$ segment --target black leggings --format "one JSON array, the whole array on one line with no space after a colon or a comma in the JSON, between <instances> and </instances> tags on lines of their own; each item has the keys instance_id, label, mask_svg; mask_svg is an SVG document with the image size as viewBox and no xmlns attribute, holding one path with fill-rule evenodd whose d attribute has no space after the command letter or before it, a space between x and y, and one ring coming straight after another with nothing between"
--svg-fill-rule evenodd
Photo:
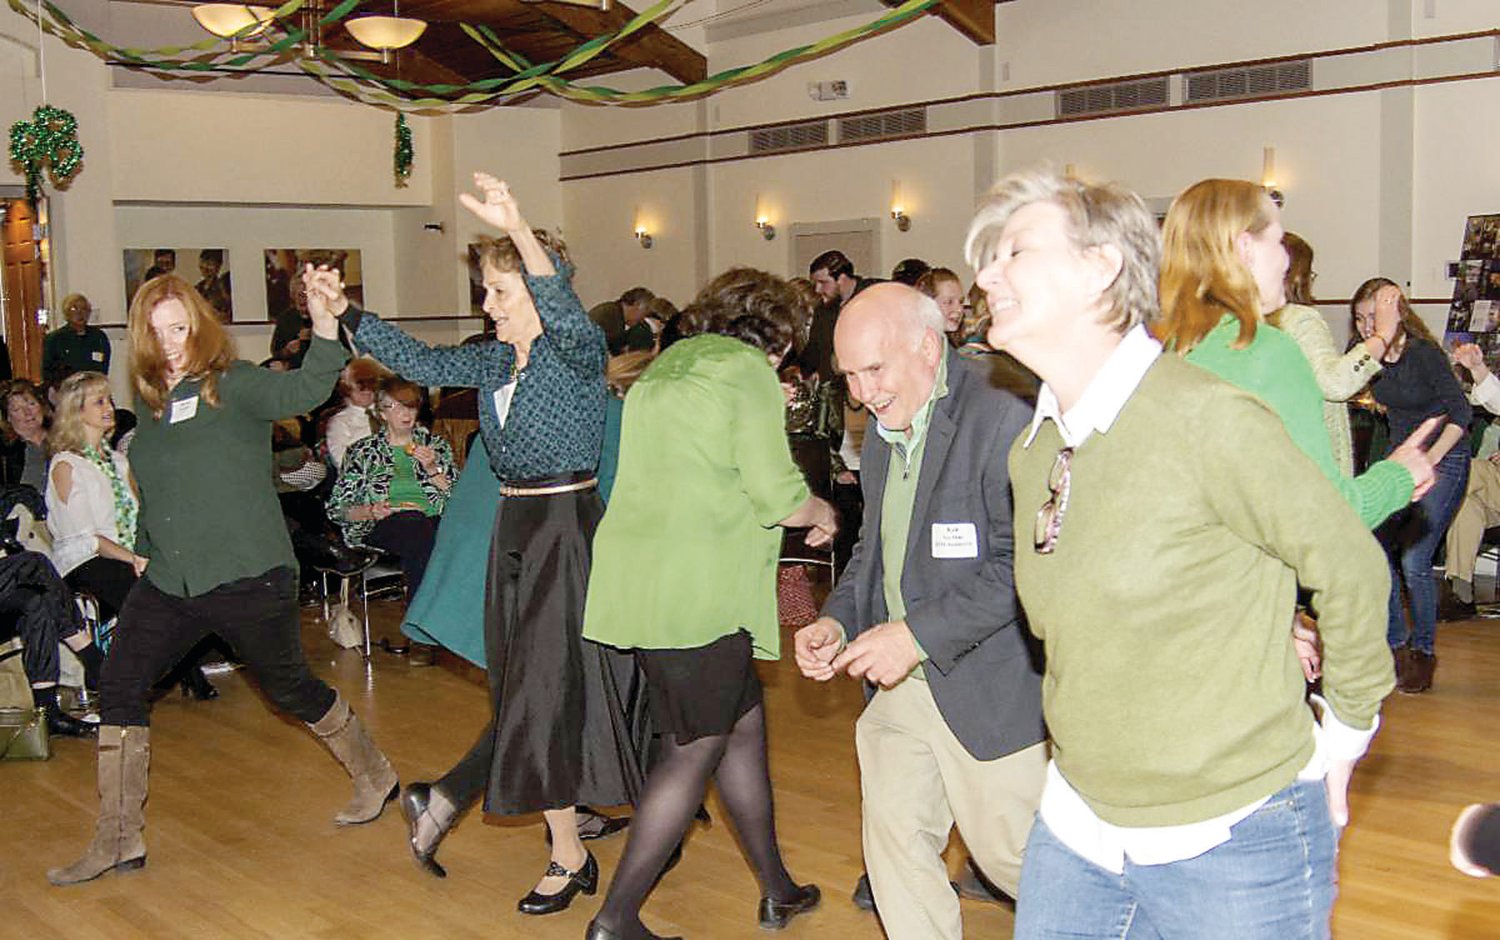
<instances>
[{"instance_id":1,"label":"black leggings","mask_svg":"<svg viewBox=\"0 0 1500 940\"><path fill-rule=\"evenodd\" d=\"M112 647L104 665L100 691L102 722L109 725L144 726L149 724L151 686L207 634L216 632L231 645L272 703L310 725L325 715L332 706L337 693L311 673L302 649L295 579L290 569L281 567L254 577L232 581L196 597L178 597L162 592L146 578L140 580L124 602Z\"/></svg>"}]
</instances>

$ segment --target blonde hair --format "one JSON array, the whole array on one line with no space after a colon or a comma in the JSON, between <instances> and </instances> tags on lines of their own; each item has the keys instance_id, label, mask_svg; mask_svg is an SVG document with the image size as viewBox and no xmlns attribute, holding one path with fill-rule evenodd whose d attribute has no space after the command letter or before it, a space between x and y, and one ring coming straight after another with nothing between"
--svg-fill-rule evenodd
<instances>
[{"instance_id":1,"label":"blonde hair","mask_svg":"<svg viewBox=\"0 0 1500 940\"><path fill-rule=\"evenodd\" d=\"M1060 207L1067 217L1069 238L1078 252L1110 244L1121 252L1123 265L1107 292L1110 309L1103 322L1122 334L1138 324L1154 322L1158 315L1156 281L1161 242L1152 215L1138 195L1116 184L1091 183L1049 168L1038 168L1011 174L998 182L984 199L970 225L965 244L965 258L977 272L993 260L1005 226L1012 215L1029 204L1046 201Z\"/></svg>"},{"instance_id":2,"label":"blonde hair","mask_svg":"<svg viewBox=\"0 0 1500 940\"><path fill-rule=\"evenodd\" d=\"M148 281L139 288L132 301L128 317L130 344L130 371L135 391L155 416L160 419L169 394L167 361L151 325L151 314L160 303L175 299L182 303L188 313L189 334L186 346L185 375L202 379L200 397L209 406L218 407L218 380L236 358L234 343L220 322L216 311L191 284L174 274L165 274Z\"/></svg>"},{"instance_id":3,"label":"blonde hair","mask_svg":"<svg viewBox=\"0 0 1500 940\"><path fill-rule=\"evenodd\" d=\"M623 398L635 382L641 376L657 355L653 349L645 349L625 352L610 358L606 366L605 377L607 386L616 397Z\"/></svg>"},{"instance_id":4,"label":"blonde hair","mask_svg":"<svg viewBox=\"0 0 1500 940\"><path fill-rule=\"evenodd\" d=\"M1233 347L1241 349L1253 340L1259 320L1259 292L1252 273L1239 257L1234 241L1243 233L1260 234L1273 220L1273 203L1260 185L1241 180L1211 179L1196 183L1173 200L1163 227L1164 248L1160 285L1163 318L1157 329L1158 338L1184 356L1229 313L1239 321L1239 332Z\"/></svg>"},{"instance_id":5,"label":"blonde hair","mask_svg":"<svg viewBox=\"0 0 1500 940\"><path fill-rule=\"evenodd\" d=\"M87 433L82 420L82 411L85 399L97 389L102 388L108 393L109 384L106 376L98 372L84 371L69 376L58 385L56 408L47 440L47 450L49 457L64 452L82 454L88 443ZM106 438L100 445L101 453L107 453L110 449Z\"/></svg>"}]
</instances>

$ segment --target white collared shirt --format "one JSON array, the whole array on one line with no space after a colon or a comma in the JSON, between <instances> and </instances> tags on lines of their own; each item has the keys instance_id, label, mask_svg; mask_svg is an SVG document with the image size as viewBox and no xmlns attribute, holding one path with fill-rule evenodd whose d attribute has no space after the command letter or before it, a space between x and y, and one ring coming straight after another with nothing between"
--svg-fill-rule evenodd
<instances>
[{"instance_id":1,"label":"white collared shirt","mask_svg":"<svg viewBox=\"0 0 1500 940\"><path fill-rule=\"evenodd\" d=\"M1103 821L1065 779L1054 762L1050 762L1039 814L1059 840L1081 857L1115 874L1123 873L1125 857L1140 865L1164 864L1196 857L1229 840L1231 827L1264 805L1269 796L1226 814L1196 823L1162 827L1119 827ZM1044 420L1054 420L1067 447L1080 447L1094 432L1107 433L1152 365L1162 353L1162 346L1140 325L1129 331L1083 392L1078 402L1063 415L1055 393L1045 384L1041 387L1031 429L1023 445L1029 447ZM1309 720L1315 744L1315 754L1298 775L1299 780L1322 780L1330 760L1354 760L1362 756L1379 725L1378 715L1369 731L1359 731L1341 723L1321 698L1313 697L1321 710L1322 724Z\"/></svg>"}]
</instances>

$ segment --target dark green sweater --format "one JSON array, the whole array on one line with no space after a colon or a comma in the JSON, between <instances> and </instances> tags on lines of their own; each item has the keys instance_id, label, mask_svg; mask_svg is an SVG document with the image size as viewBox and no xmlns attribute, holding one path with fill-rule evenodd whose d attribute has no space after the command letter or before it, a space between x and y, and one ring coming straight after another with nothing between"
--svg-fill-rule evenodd
<instances>
[{"instance_id":1,"label":"dark green sweater","mask_svg":"<svg viewBox=\"0 0 1500 940\"><path fill-rule=\"evenodd\" d=\"M236 360L218 381L219 406L213 407L199 399L194 410L188 401L199 396L202 380L184 379L174 388L159 419L138 399L135 406L140 419L128 456L141 494L137 551L151 560L145 574L158 589L178 597L198 596L229 582L258 575L276 567L296 565L271 474L271 421L311 410L327 398L348 355L339 343L314 337L301 368L287 373L273 372Z\"/></svg>"},{"instance_id":2,"label":"dark green sweater","mask_svg":"<svg viewBox=\"0 0 1500 940\"><path fill-rule=\"evenodd\" d=\"M1385 637L1388 575L1383 552L1352 508L1289 439L1277 417L1261 401L1168 353L1153 364L1109 430L1088 436L1072 457L1069 502L1053 555L1032 552L1034 512L1047 498L1049 473L1062 442L1055 422L1045 421L1028 447L1023 436L1011 450L1010 467L1016 506L1016 581L1032 631L1045 642L1044 709L1058 769L1101 819L1120 827L1165 826L1198 822L1239 809L1288 785L1313 755L1312 719L1303 698L1304 681L1289 637L1298 581L1314 592L1324 644L1324 690L1340 722L1368 730L1394 678Z\"/></svg>"}]
</instances>

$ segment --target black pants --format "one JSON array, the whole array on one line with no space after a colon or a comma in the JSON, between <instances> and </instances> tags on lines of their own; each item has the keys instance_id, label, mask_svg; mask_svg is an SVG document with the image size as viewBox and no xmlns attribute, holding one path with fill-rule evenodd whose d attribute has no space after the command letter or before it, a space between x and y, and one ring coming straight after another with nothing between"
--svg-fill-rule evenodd
<instances>
[{"instance_id":1,"label":"black pants","mask_svg":"<svg viewBox=\"0 0 1500 940\"><path fill-rule=\"evenodd\" d=\"M107 621L115 617L122 608L126 597L138 578L133 567L126 562L97 555L70 572L63 579L76 592L85 592L93 596L98 603L101 621Z\"/></svg>"},{"instance_id":2,"label":"black pants","mask_svg":"<svg viewBox=\"0 0 1500 940\"><path fill-rule=\"evenodd\" d=\"M60 675L59 640L84 630L84 625L71 592L48 558L36 552L24 551L0 558L0 596L9 597L16 630L24 641L23 666L32 684L56 684Z\"/></svg>"},{"instance_id":3,"label":"black pants","mask_svg":"<svg viewBox=\"0 0 1500 940\"><path fill-rule=\"evenodd\" d=\"M377 522L365 540L369 545L397 555L407 584L408 596L415 596L423 577L435 543L439 519L417 511L405 511L395 513Z\"/></svg>"},{"instance_id":4,"label":"black pants","mask_svg":"<svg viewBox=\"0 0 1500 940\"><path fill-rule=\"evenodd\" d=\"M231 645L272 703L305 723L314 723L331 709L337 693L311 673L301 646L299 609L293 572L284 567L224 584L201 596L185 598L165 594L143 577L126 599L102 676L100 690L102 722L109 725L148 726L151 686L208 633L216 633Z\"/></svg>"},{"instance_id":5,"label":"black pants","mask_svg":"<svg viewBox=\"0 0 1500 940\"><path fill-rule=\"evenodd\" d=\"M839 527L833 543L833 551L836 576L841 576L844 568L850 560L854 548L859 538L864 506L858 471L853 471L855 481L849 484L834 482L832 489L832 502L836 510Z\"/></svg>"}]
</instances>

